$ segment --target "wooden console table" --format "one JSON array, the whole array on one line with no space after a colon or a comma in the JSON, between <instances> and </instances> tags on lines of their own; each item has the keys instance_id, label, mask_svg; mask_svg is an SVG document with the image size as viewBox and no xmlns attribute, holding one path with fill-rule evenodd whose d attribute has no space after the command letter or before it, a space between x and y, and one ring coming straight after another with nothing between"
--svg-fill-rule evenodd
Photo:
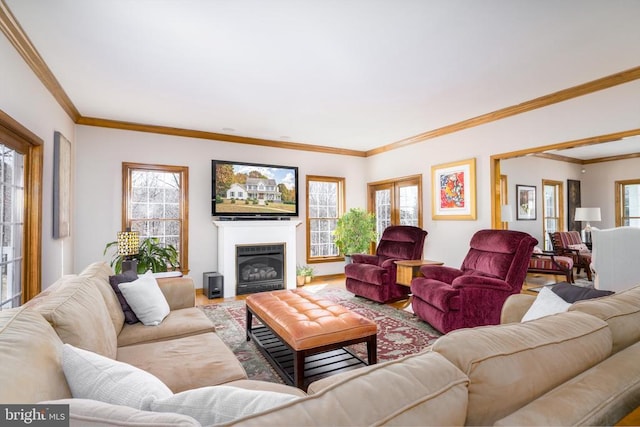
<instances>
[{"instance_id":1,"label":"wooden console table","mask_svg":"<svg viewBox=\"0 0 640 427\"><path fill-rule=\"evenodd\" d=\"M406 286L410 286L412 278L423 276L420 272L420 267L424 265L443 265L444 263L440 261L426 260L399 260L401 261L394 261L397 266L397 275L396 280L397 284Z\"/></svg>"}]
</instances>

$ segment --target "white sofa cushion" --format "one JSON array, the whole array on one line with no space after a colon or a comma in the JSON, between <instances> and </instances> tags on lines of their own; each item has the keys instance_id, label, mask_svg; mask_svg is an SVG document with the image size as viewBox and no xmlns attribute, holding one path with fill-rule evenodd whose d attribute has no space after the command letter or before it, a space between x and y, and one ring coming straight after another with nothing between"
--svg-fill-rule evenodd
<instances>
[{"instance_id":1,"label":"white sofa cushion","mask_svg":"<svg viewBox=\"0 0 640 427\"><path fill-rule=\"evenodd\" d=\"M221 385L188 390L165 398L152 401L150 405L151 410L157 412L169 412L190 416L197 420L203 425L209 425L229 422L248 415L259 413L271 408L279 406L299 398L298 396L270 391L244 389L235 387Z\"/></svg>"},{"instance_id":2,"label":"white sofa cushion","mask_svg":"<svg viewBox=\"0 0 640 427\"><path fill-rule=\"evenodd\" d=\"M571 304L565 301L550 289L544 286L540 291L539 294L527 312L526 312L521 321L524 322L532 320L549 315L567 311Z\"/></svg>"},{"instance_id":3,"label":"white sofa cushion","mask_svg":"<svg viewBox=\"0 0 640 427\"><path fill-rule=\"evenodd\" d=\"M74 398L91 399L113 404L127 406L138 409L147 410L153 400L166 398L173 395L172 391L161 381L151 374L133 366L104 357L100 355L65 344L63 348L62 365L69 387Z\"/></svg>"},{"instance_id":4,"label":"white sofa cushion","mask_svg":"<svg viewBox=\"0 0 640 427\"><path fill-rule=\"evenodd\" d=\"M139 320L146 326L158 326L170 312L170 307L156 280L150 271L138 277L140 278L131 282L120 283L118 286L127 302L129 304Z\"/></svg>"}]
</instances>

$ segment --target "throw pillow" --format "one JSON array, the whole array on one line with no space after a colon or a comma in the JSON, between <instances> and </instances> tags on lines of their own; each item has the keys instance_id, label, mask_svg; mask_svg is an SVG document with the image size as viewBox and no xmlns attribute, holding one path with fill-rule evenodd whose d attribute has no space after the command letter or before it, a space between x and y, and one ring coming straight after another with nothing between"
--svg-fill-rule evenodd
<instances>
[{"instance_id":1,"label":"throw pillow","mask_svg":"<svg viewBox=\"0 0 640 427\"><path fill-rule=\"evenodd\" d=\"M570 249L577 250L580 252L589 252L589 250L586 244L582 243L580 244L572 244L568 245L569 250Z\"/></svg>"},{"instance_id":2,"label":"throw pillow","mask_svg":"<svg viewBox=\"0 0 640 427\"><path fill-rule=\"evenodd\" d=\"M154 399L164 399L173 395L172 391L158 378L149 373L131 365L108 358L64 343L62 358L62 367L71 392L74 398L90 399L117 405L129 406L138 409L147 410Z\"/></svg>"},{"instance_id":3,"label":"throw pillow","mask_svg":"<svg viewBox=\"0 0 640 427\"><path fill-rule=\"evenodd\" d=\"M124 283L131 282L138 278L137 272L130 270L126 272L118 275L109 276L109 282L115 293L122 308L125 318L125 323L132 324L140 322L122 294L118 286L120 283Z\"/></svg>"},{"instance_id":4,"label":"throw pillow","mask_svg":"<svg viewBox=\"0 0 640 427\"><path fill-rule=\"evenodd\" d=\"M253 390L221 385L188 390L163 399L156 399L150 403L150 410L157 412L171 412L190 416L198 421L203 425L211 425L230 422L239 418L264 411L274 407L279 406L299 398L298 396L269 391Z\"/></svg>"},{"instance_id":5,"label":"throw pillow","mask_svg":"<svg viewBox=\"0 0 640 427\"><path fill-rule=\"evenodd\" d=\"M170 308L152 273L149 271L134 281L120 284L118 286L126 300L139 320L145 325L150 326L158 326L162 321L170 312Z\"/></svg>"},{"instance_id":6,"label":"throw pillow","mask_svg":"<svg viewBox=\"0 0 640 427\"><path fill-rule=\"evenodd\" d=\"M544 286L540 291L534 302L522 318L521 322L525 322L553 314L567 311L571 304L565 301L550 289Z\"/></svg>"},{"instance_id":7,"label":"throw pillow","mask_svg":"<svg viewBox=\"0 0 640 427\"><path fill-rule=\"evenodd\" d=\"M587 287L577 286L565 282L554 285L551 290L568 303L573 303L577 301L601 297L610 295L614 293L613 291L601 290Z\"/></svg>"}]
</instances>

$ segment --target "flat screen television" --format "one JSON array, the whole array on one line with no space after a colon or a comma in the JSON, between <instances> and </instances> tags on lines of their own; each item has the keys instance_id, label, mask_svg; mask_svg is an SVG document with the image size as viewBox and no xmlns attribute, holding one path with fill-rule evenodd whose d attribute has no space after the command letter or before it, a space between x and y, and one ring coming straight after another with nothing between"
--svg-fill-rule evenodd
<instances>
[{"instance_id":1,"label":"flat screen television","mask_svg":"<svg viewBox=\"0 0 640 427\"><path fill-rule=\"evenodd\" d=\"M239 161L212 160L212 216L225 217L254 217L258 219L267 219L293 217L298 217L298 167L251 163Z\"/></svg>"}]
</instances>

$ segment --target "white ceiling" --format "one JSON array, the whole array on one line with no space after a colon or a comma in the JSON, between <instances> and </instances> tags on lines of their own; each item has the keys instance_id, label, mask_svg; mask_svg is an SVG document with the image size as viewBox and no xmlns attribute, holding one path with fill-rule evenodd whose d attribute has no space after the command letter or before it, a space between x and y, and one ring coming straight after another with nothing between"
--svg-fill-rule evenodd
<instances>
[{"instance_id":1,"label":"white ceiling","mask_svg":"<svg viewBox=\"0 0 640 427\"><path fill-rule=\"evenodd\" d=\"M367 151L408 137L638 66L640 55L640 0L268 0L4 0L83 117L93 117Z\"/></svg>"}]
</instances>

